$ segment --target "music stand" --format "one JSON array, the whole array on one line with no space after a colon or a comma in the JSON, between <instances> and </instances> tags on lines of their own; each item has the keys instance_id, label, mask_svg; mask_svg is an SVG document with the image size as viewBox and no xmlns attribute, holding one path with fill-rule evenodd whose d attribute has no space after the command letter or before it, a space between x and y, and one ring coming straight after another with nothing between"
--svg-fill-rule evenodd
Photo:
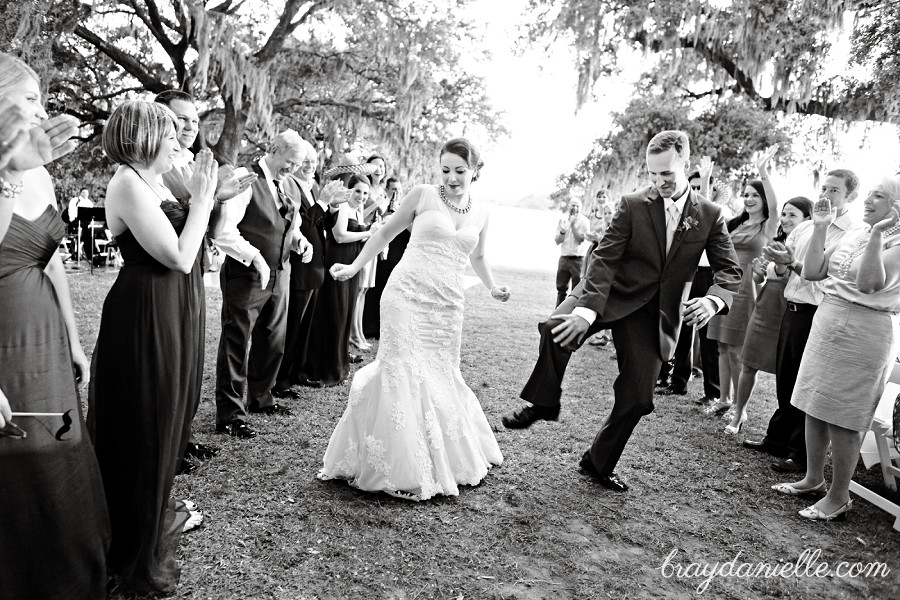
<instances>
[{"instance_id":1,"label":"music stand","mask_svg":"<svg viewBox=\"0 0 900 600\"><path fill-rule=\"evenodd\" d=\"M105 213L105 208L101 207L79 207L77 211L78 225L78 249L79 251L78 258L80 262L81 240L81 229L84 224L90 229L90 239L91 255L89 258L91 275L93 274L94 264L94 256L96 252L94 245L94 227L95 221L106 222Z\"/></svg>"}]
</instances>

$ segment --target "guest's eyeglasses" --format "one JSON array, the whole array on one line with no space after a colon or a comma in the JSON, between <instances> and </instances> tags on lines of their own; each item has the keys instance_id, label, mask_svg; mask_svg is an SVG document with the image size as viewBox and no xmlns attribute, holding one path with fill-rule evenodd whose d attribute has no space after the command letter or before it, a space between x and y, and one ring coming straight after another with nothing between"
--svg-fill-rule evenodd
<instances>
[{"instance_id":1,"label":"guest's eyeglasses","mask_svg":"<svg viewBox=\"0 0 900 600\"><path fill-rule=\"evenodd\" d=\"M695 191L700 191L701 189L701 185L690 185L691 189Z\"/></svg>"}]
</instances>

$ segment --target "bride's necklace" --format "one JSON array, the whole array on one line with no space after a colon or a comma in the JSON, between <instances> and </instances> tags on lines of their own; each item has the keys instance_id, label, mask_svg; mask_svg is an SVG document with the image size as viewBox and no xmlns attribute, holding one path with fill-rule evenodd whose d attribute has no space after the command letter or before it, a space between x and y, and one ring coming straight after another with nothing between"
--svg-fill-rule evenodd
<instances>
[{"instance_id":1,"label":"bride's necklace","mask_svg":"<svg viewBox=\"0 0 900 600\"><path fill-rule=\"evenodd\" d=\"M442 184L439 188L439 193L442 200L450 209L460 214L464 214L470 211L472 206L471 198L470 195L467 199L467 202L465 208L461 208L454 205L448 200L445 194L444 187Z\"/></svg>"},{"instance_id":2,"label":"bride's necklace","mask_svg":"<svg viewBox=\"0 0 900 600\"><path fill-rule=\"evenodd\" d=\"M864 253L866 244L873 232L869 231L861 234L854 247L838 265L838 274L840 278L847 279L850 268L853 262ZM885 238L894 233L900 230L900 223L882 232L882 238Z\"/></svg>"}]
</instances>

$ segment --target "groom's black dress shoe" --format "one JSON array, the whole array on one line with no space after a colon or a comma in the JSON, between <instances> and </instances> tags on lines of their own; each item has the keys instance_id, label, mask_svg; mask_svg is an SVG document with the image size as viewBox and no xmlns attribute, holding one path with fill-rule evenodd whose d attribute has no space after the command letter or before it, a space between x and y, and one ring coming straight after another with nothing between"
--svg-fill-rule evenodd
<instances>
[{"instance_id":1,"label":"groom's black dress shoe","mask_svg":"<svg viewBox=\"0 0 900 600\"><path fill-rule=\"evenodd\" d=\"M557 421L559 413L559 407L552 408L528 405L502 417L501 421L504 427L511 429L522 429L530 427L533 423L539 420Z\"/></svg>"},{"instance_id":2,"label":"groom's black dress shoe","mask_svg":"<svg viewBox=\"0 0 900 600\"><path fill-rule=\"evenodd\" d=\"M616 474L614 472L607 475L601 475L597 470L592 461L588 452L585 452L579 463L580 468L593 479L602 486L615 491L624 492L629 489L627 483Z\"/></svg>"}]
</instances>

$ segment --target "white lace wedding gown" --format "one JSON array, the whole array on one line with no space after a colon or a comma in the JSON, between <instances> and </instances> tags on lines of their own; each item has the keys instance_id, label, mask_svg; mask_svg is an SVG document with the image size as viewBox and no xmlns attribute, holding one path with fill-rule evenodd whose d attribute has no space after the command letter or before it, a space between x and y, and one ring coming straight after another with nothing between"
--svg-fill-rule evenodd
<instances>
[{"instance_id":1,"label":"white lace wedding gown","mask_svg":"<svg viewBox=\"0 0 900 600\"><path fill-rule=\"evenodd\" d=\"M503 458L491 428L474 393L465 383L459 370L464 298L463 275L485 219L484 209L475 205L456 231L450 214L433 186L417 186L410 194L419 194L422 201L414 219L410 241L404 255L387 282L381 302L381 332L377 359L354 374L348 404L329 441L319 479L347 479L351 485L366 491L381 491L408 499L424 500L438 494L458 495L458 485L478 485L492 465L500 465Z\"/></svg>"}]
</instances>

